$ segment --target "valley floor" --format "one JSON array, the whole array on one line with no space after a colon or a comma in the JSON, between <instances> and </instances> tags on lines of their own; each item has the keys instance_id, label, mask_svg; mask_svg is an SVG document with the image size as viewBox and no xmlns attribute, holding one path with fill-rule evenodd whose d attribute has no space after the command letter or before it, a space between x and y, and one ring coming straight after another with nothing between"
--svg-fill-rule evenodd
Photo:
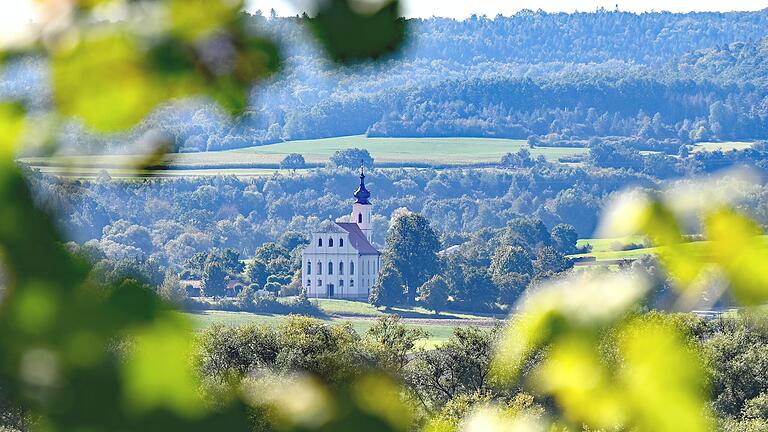
<instances>
[{"instance_id":1,"label":"valley floor","mask_svg":"<svg viewBox=\"0 0 768 432\"><path fill-rule=\"evenodd\" d=\"M437 315L421 308L395 308L386 312L378 309L367 303L343 300L319 299L313 300L324 314L320 319L335 324L349 323L359 333L364 333L372 326L377 318L389 313L400 315L404 324L409 327L424 329L430 336L420 342L419 346L429 348L436 346L446 341L457 327L471 326L490 327L503 324L504 315L487 315L450 312L443 312ZM201 329L218 324L229 326L236 326L248 324L258 324L274 326L279 325L287 319L287 315L261 314L245 312L209 311L186 313L194 322L196 328Z\"/></svg>"}]
</instances>

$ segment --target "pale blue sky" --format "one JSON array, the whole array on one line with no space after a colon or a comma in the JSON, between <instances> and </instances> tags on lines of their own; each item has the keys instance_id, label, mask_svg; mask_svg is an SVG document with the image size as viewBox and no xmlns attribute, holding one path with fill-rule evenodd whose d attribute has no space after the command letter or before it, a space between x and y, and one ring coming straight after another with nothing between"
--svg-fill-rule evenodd
<instances>
[{"instance_id":1,"label":"pale blue sky","mask_svg":"<svg viewBox=\"0 0 768 432\"><path fill-rule=\"evenodd\" d=\"M612 11L618 2L619 10L636 12L665 10L674 12L703 11L758 10L768 7L768 0L735 0L727 1L701 0L697 1L685 0L639 0L627 1L605 0L445 0L402 0L404 16L411 17L445 16L461 19L473 14L493 16L499 14L510 15L522 9L542 9L548 11L592 11L601 6ZM248 0L250 11L261 9L266 14L272 7L281 15L294 15L307 8L308 0Z\"/></svg>"}]
</instances>

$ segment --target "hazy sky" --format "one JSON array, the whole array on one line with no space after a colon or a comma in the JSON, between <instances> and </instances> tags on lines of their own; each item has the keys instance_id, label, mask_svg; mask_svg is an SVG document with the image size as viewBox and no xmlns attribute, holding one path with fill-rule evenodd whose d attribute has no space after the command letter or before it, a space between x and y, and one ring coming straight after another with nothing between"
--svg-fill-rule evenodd
<instances>
[{"instance_id":1,"label":"hazy sky","mask_svg":"<svg viewBox=\"0 0 768 432\"><path fill-rule=\"evenodd\" d=\"M522 9L554 11L593 11L600 6L613 11L617 4L620 10L636 12L665 10L675 12L704 11L758 10L768 7L768 0L734 0L728 1L716 0L638 0L628 1L606 0L446 0L401 0L404 7L403 13L408 17L422 17L439 16L452 17L460 19L465 18L472 14L494 16L498 14L510 15ZM306 0L248 0L250 11L260 9L266 13L273 8L281 15L294 15L305 9L302 5L306 4Z\"/></svg>"}]
</instances>

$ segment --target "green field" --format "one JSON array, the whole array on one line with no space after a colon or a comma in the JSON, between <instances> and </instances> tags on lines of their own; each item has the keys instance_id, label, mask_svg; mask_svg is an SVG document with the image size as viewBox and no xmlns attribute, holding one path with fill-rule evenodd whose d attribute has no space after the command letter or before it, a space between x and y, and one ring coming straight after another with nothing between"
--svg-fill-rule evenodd
<instances>
[{"instance_id":1,"label":"green field","mask_svg":"<svg viewBox=\"0 0 768 432\"><path fill-rule=\"evenodd\" d=\"M640 236L632 236L634 237L599 239L581 239L577 241L577 246L581 247L587 244L592 245L592 249L589 253L570 255L570 258L575 258L594 257L598 263L604 261L610 264L618 260L630 259L636 259L648 255L654 255L660 253L664 247L647 247L630 250L621 250L618 246L630 244L646 244L644 238ZM682 244L683 251L692 256L702 257L706 261L712 259L711 255L711 243L706 240L698 240ZM768 244L768 235L762 235L763 240Z\"/></svg>"},{"instance_id":2,"label":"green field","mask_svg":"<svg viewBox=\"0 0 768 432\"><path fill-rule=\"evenodd\" d=\"M499 319L504 319L503 315L474 314L463 312L442 312L437 316L433 312L420 307L408 308L396 307L386 312L381 310L366 302L331 299L311 299L312 302L316 304L323 313L334 316L357 317L364 317L373 318L383 316L387 313L395 313L404 318L425 319L437 319L476 320Z\"/></svg>"},{"instance_id":3,"label":"green field","mask_svg":"<svg viewBox=\"0 0 768 432\"><path fill-rule=\"evenodd\" d=\"M694 152L705 151L714 151L719 150L724 151L737 150L741 150L746 149L752 147L753 142L737 141L728 141L724 142L704 142L698 143L694 146L693 150Z\"/></svg>"},{"instance_id":4,"label":"green field","mask_svg":"<svg viewBox=\"0 0 768 432\"><path fill-rule=\"evenodd\" d=\"M174 169L151 173L156 176L177 176L231 174L241 176L256 176L271 175L282 159L289 153L301 153L309 164L325 164L336 150L357 147L367 149L378 164L410 166L439 165L461 165L498 162L503 154L529 147L525 140L478 138L367 138L363 136L351 136L324 139L297 141L218 152L168 154L161 163ZM88 155L66 156L62 155L51 157L27 157L19 160L52 174L75 177L94 177L104 168L112 177L147 176L150 172L137 172L129 168L141 160L141 156L123 155ZM577 155L586 152L586 148L530 148L533 157L541 155L551 161L557 161L560 157Z\"/></svg>"},{"instance_id":5,"label":"green field","mask_svg":"<svg viewBox=\"0 0 768 432\"><path fill-rule=\"evenodd\" d=\"M309 163L325 163L336 150L355 147L367 149L378 163L468 164L490 162L497 162L506 152L515 152L522 148L528 148L534 157L542 155L552 162L563 156L570 156L586 152L585 148L538 148L530 149L525 140L481 138L368 138L364 136L351 136L323 139L296 141L224 152L233 154L258 155L265 158L274 157L278 161L290 153L301 153Z\"/></svg>"},{"instance_id":6,"label":"green field","mask_svg":"<svg viewBox=\"0 0 768 432\"><path fill-rule=\"evenodd\" d=\"M454 313L442 313L438 316L420 308L412 309L395 309L391 313L397 313L406 319L406 327L423 329L430 334L429 338L420 341L419 346L429 348L441 344L449 338L455 327L477 325L486 327L495 324L496 320L488 316ZM368 303L339 300L318 299L313 300L326 315L323 320L331 324L349 323L360 334L365 333L373 324L376 318L385 314ZM196 329L203 329L215 324L234 326L249 324L257 324L275 326L285 321L287 317L283 315L257 314L245 312L205 311L186 314L193 319Z\"/></svg>"},{"instance_id":7,"label":"green field","mask_svg":"<svg viewBox=\"0 0 768 432\"><path fill-rule=\"evenodd\" d=\"M196 328L201 329L217 324L236 326L247 324L258 324L274 326L278 325L286 320L288 316L280 315L264 315L245 312L206 311L198 313L188 313L194 323ZM472 325L470 320L457 320L456 324L449 324L442 321L434 323L425 322L416 324L405 324L409 327L423 329L430 334L429 338L420 341L419 346L428 348L436 346L446 341L451 335L455 327ZM335 317L324 319L330 324L350 323L358 333L363 334L373 325L374 320L369 318L349 318Z\"/></svg>"},{"instance_id":8,"label":"green field","mask_svg":"<svg viewBox=\"0 0 768 432\"><path fill-rule=\"evenodd\" d=\"M620 250L620 245L637 244L645 244L644 238L640 236L633 237L601 239L582 239L577 242L577 246L582 246L588 244L592 245L592 249L589 253L570 255L571 258L593 257L598 261L611 261L627 259L635 259L640 258L646 255L651 255L659 253L661 247L647 247L630 250ZM691 255L703 256L707 254L707 249L709 245L709 241L693 241L688 243L683 243L683 248Z\"/></svg>"},{"instance_id":9,"label":"green field","mask_svg":"<svg viewBox=\"0 0 768 432\"><path fill-rule=\"evenodd\" d=\"M221 175L233 175L239 177L261 177L274 175L276 173L287 175L292 174L289 170L285 170L265 168L241 168L225 169L221 168L205 169L177 169L157 171L141 170L126 168L105 168L74 166L36 166L35 168L39 170L43 173L51 174L63 177L76 178L93 178L98 177L102 170L106 170L110 177L115 178L169 178L192 177L214 176ZM300 170L297 174L301 174Z\"/></svg>"}]
</instances>

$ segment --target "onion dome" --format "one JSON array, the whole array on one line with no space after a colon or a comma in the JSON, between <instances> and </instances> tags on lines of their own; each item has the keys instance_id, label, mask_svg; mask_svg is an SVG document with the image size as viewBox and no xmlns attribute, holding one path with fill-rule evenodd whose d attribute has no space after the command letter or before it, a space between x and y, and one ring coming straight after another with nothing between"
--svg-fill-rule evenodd
<instances>
[{"instance_id":1,"label":"onion dome","mask_svg":"<svg viewBox=\"0 0 768 432\"><path fill-rule=\"evenodd\" d=\"M354 196L356 199L356 204L361 204L368 205L370 204L369 199L371 195L369 191L366 189L365 182L365 177L364 173L363 166L361 166L360 177L360 184L357 190L355 191Z\"/></svg>"}]
</instances>

